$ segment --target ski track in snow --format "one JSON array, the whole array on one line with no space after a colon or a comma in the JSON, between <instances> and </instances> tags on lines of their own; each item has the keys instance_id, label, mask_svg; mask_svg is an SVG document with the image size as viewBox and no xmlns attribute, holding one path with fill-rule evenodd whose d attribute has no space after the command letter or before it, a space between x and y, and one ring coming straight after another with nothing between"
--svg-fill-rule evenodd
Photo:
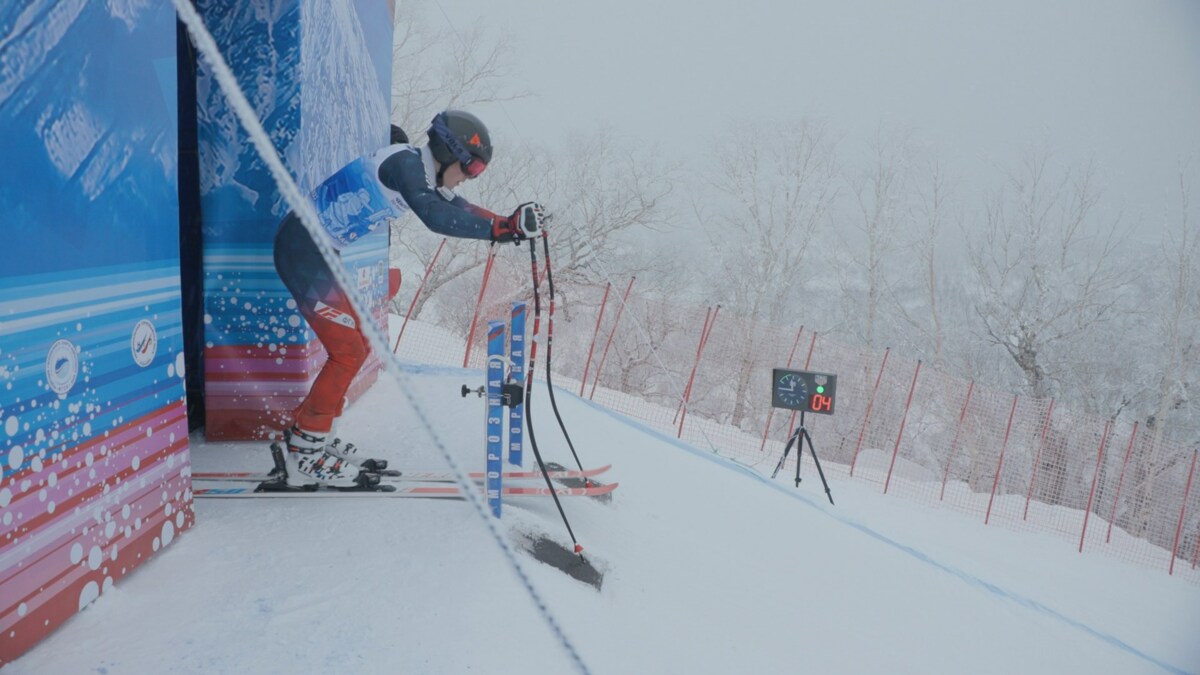
<instances>
[{"instance_id":1,"label":"ski track in snow","mask_svg":"<svg viewBox=\"0 0 1200 675\"><path fill-rule=\"evenodd\" d=\"M921 562L995 596L1046 615L1169 672L1187 675L1188 671L1177 667L1142 651L1114 636L1055 610L1033 599L1009 590L948 564L941 562L920 549L906 545L863 524L818 508L818 511L842 524L853 528ZM716 454L702 452L693 446L666 435L637 421L617 414L592 402L567 392L571 396L592 408L606 414L615 420L633 427L644 433L732 471L748 476L755 481L809 506L817 508L810 497L771 480L742 465Z\"/></svg>"},{"instance_id":2,"label":"ski track in snow","mask_svg":"<svg viewBox=\"0 0 1200 675\"><path fill-rule=\"evenodd\" d=\"M828 505L815 475L794 489L790 477L775 481L557 388L560 409L585 466L615 463L602 481L622 483L609 506L583 499L563 502L587 558L607 574L600 593L526 557L520 562L593 673L864 672L1200 672L1193 627L1200 624L1200 590L1163 572L1134 567L1099 554L1078 555L1069 542L1043 535L1013 532L888 496L863 482L834 480L830 485L837 506ZM257 501L249 518L246 504L199 501L196 527L2 673L102 672L211 672L571 672L572 665L476 516L460 502L389 500ZM409 470L441 469L437 455L420 435L395 383L384 377L347 412L344 436ZM482 468L483 402L458 395L459 385L482 379L482 371L415 365L407 368L443 443L471 470ZM263 470L270 459L261 444L205 443L197 435L192 450L195 470ZM566 542L561 520L549 499L506 501L502 531L535 531ZM532 400L539 444L545 459L573 466L540 382ZM363 590L363 577L380 581L379 591Z\"/></svg>"}]
</instances>

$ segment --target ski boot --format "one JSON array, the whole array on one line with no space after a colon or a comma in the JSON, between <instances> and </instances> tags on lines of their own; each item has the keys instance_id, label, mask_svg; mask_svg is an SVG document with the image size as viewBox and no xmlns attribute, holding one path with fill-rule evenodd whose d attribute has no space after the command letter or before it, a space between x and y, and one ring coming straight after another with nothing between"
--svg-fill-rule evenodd
<instances>
[{"instance_id":1,"label":"ski boot","mask_svg":"<svg viewBox=\"0 0 1200 675\"><path fill-rule=\"evenodd\" d=\"M332 441L324 446L324 450L328 453L343 460L355 463L363 470L369 473L392 477L397 477L401 475L401 471L388 469L388 460L361 457L358 447L339 438L335 437Z\"/></svg>"},{"instance_id":2,"label":"ski boot","mask_svg":"<svg viewBox=\"0 0 1200 675\"><path fill-rule=\"evenodd\" d=\"M318 433L309 432L293 427L284 433L284 442L272 444L272 451L276 465L275 475L282 473L282 480L277 479L260 485L260 489L296 491L314 491L322 487L328 487L340 490L381 490L387 487L379 485L379 477L364 470L355 464L325 451L325 436Z\"/></svg>"}]
</instances>

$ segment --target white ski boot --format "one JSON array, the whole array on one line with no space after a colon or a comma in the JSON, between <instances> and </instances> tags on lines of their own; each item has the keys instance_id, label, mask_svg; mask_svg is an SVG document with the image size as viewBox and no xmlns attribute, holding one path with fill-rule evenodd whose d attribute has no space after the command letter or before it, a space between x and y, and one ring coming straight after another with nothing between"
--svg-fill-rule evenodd
<instances>
[{"instance_id":1,"label":"white ski boot","mask_svg":"<svg viewBox=\"0 0 1200 675\"><path fill-rule=\"evenodd\" d=\"M284 433L285 450L286 482L289 487L300 489L313 487L318 485L339 488L367 487L378 483L378 478L362 470L359 466L328 451L325 442L325 435L318 432L305 431L293 426Z\"/></svg>"},{"instance_id":2,"label":"white ski boot","mask_svg":"<svg viewBox=\"0 0 1200 675\"><path fill-rule=\"evenodd\" d=\"M337 437L335 437L323 447L325 451L339 458L355 464L361 469L367 472L387 476L399 476L401 472L388 469L388 461L384 459L367 458L354 443L349 443ZM332 430L329 435L332 436Z\"/></svg>"}]
</instances>

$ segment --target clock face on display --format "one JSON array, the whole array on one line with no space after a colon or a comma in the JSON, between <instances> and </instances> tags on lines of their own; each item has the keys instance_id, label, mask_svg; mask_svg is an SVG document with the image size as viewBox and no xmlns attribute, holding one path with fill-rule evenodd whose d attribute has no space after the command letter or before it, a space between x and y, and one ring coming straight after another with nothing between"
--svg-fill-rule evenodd
<instances>
[{"instance_id":1,"label":"clock face on display","mask_svg":"<svg viewBox=\"0 0 1200 675\"><path fill-rule=\"evenodd\" d=\"M807 384L796 372L785 372L775 380L775 394L778 406L791 409L804 409L809 396Z\"/></svg>"}]
</instances>

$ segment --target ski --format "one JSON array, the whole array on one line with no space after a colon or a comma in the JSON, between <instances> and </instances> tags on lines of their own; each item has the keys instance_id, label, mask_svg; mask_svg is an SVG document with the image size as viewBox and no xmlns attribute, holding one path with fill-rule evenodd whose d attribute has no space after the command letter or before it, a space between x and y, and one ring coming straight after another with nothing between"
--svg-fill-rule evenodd
<instances>
[{"instance_id":1,"label":"ski","mask_svg":"<svg viewBox=\"0 0 1200 675\"><path fill-rule=\"evenodd\" d=\"M268 472L192 472L192 479L198 481L248 481L260 483L272 480L276 477ZM380 476L381 482L452 482L456 480L452 472L405 472L400 475L385 474ZM547 473L552 480L588 479L600 475L611 469L611 464L584 470L552 470ZM541 471L506 471L501 474L501 479L535 479L542 478ZM482 472L473 472L467 475L473 480L482 482L487 476Z\"/></svg>"},{"instance_id":2,"label":"ski","mask_svg":"<svg viewBox=\"0 0 1200 675\"><path fill-rule=\"evenodd\" d=\"M379 498L432 498L465 499L459 485L391 485L394 490L364 491L342 491L332 488L298 491L258 491L258 487L217 487L193 489L193 495L198 498L361 498L366 497ZM589 487L561 487L553 489L553 495L593 497L609 494L617 488L618 482L604 485ZM503 497L537 496L551 496L551 490L543 486L509 486L502 488L501 493Z\"/></svg>"}]
</instances>

